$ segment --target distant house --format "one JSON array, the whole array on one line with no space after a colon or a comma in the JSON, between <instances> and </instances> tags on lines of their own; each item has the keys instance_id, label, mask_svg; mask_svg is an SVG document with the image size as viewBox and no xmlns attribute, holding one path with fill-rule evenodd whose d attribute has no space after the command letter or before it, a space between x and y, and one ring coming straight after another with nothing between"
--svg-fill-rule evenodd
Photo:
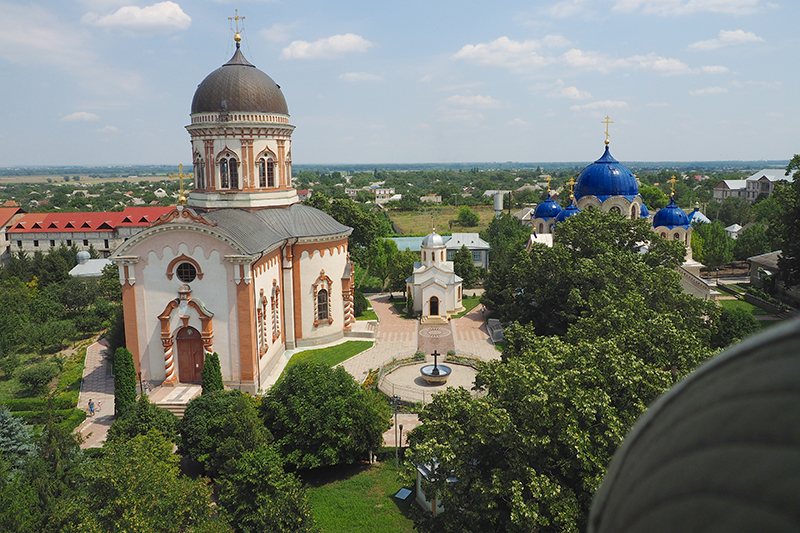
<instances>
[{"instance_id":1,"label":"distant house","mask_svg":"<svg viewBox=\"0 0 800 533\"><path fill-rule=\"evenodd\" d=\"M375 203L380 205L384 204L392 199L393 195L395 195L395 188L389 188L373 186L369 189L373 194L375 198Z\"/></svg>"},{"instance_id":2,"label":"distant house","mask_svg":"<svg viewBox=\"0 0 800 533\"><path fill-rule=\"evenodd\" d=\"M454 255L462 246L466 246L471 253L474 265L480 268L488 269L490 245L485 241L479 237L478 233L454 233L450 236L441 236L447 250L446 257L448 261L452 261ZM424 237L394 237L389 239L396 243L400 251L409 250L413 252L420 252Z\"/></svg>"},{"instance_id":3,"label":"distant house","mask_svg":"<svg viewBox=\"0 0 800 533\"><path fill-rule=\"evenodd\" d=\"M160 187L153 191L155 196L158 198L164 198L168 196L168 194L164 189Z\"/></svg>"},{"instance_id":4,"label":"distant house","mask_svg":"<svg viewBox=\"0 0 800 533\"><path fill-rule=\"evenodd\" d=\"M529 227L533 227L533 218L535 210L535 207L524 207L524 208L516 212L512 216L518 219L524 225Z\"/></svg>"},{"instance_id":5,"label":"distant house","mask_svg":"<svg viewBox=\"0 0 800 533\"><path fill-rule=\"evenodd\" d=\"M311 197L312 191L309 189L298 189L297 192L298 197L300 202L304 201L310 197Z\"/></svg>"},{"instance_id":6,"label":"distant house","mask_svg":"<svg viewBox=\"0 0 800 533\"><path fill-rule=\"evenodd\" d=\"M724 180L713 187L713 199L721 202L726 198L730 196L736 196L744 198L746 193L746 180Z\"/></svg>"},{"instance_id":7,"label":"distant house","mask_svg":"<svg viewBox=\"0 0 800 533\"><path fill-rule=\"evenodd\" d=\"M755 173L746 179L746 184L745 199L751 203L755 202L760 197L769 197L774 190L776 181L787 181L788 179L783 169L764 169Z\"/></svg>"},{"instance_id":8,"label":"distant house","mask_svg":"<svg viewBox=\"0 0 800 533\"><path fill-rule=\"evenodd\" d=\"M788 181L783 169L763 169L743 180L724 180L715 186L713 192L713 198L719 202L730 196L738 196L746 200L752 204L760 197L767 197L771 195L774 190L776 181Z\"/></svg>"},{"instance_id":9,"label":"distant house","mask_svg":"<svg viewBox=\"0 0 800 533\"><path fill-rule=\"evenodd\" d=\"M0 265L4 265L10 257L11 251L11 242L7 231L13 226L15 222L21 218L26 213L18 206L4 206L0 208L0 247Z\"/></svg>"},{"instance_id":10,"label":"distant house","mask_svg":"<svg viewBox=\"0 0 800 533\"><path fill-rule=\"evenodd\" d=\"M440 195L432 194L428 194L428 195L420 197L420 201L424 203L442 204L442 199Z\"/></svg>"},{"instance_id":11,"label":"distant house","mask_svg":"<svg viewBox=\"0 0 800 533\"><path fill-rule=\"evenodd\" d=\"M91 259L88 251L83 250L77 253L77 264L69 272L70 276L74 277L91 278L98 278L102 276L103 269L107 266L112 264L109 259Z\"/></svg>"},{"instance_id":12,"label":"distant house","mask_svg":"<svg viewBox=\"0 0 800 533\"><path fill-rule=\"evenodd\" d=\"M800 286L791 287L787 288L779 279L780 275L779 260L782 254L782 250L775 251L747 258L750 268L750 281L752 285L758 288L764 288L769 278L776 279L775 286L781 293L794 299L800 301Z\"/></svg>"},{"instance_id":13,"label":"distant house","mask_svg":"<svg viewBox=\"0 0 800 533\"><path fill-rule=\"evenodd\" d=\"M175 207L129 207L120 212L86 212L28 213L15 220L6 233L11 249L33 253L37 251L46 252L62 243L68 246L75 246L80 250L88 250L91 245L102 255L106 257L128 238L148 227L162 215L171 211Z\"/></svg>"},{"instance_id":14,"label":"distant house","mask_svg":"<svg viewBox=\"0 0 800 533\"><path fill-rule=\"evenodd\" d=\"M736 239L740 236L743 229L742 225L737 224L733 224L725 228L725 230L731 239Z\"/></svg>"}]
</instances>

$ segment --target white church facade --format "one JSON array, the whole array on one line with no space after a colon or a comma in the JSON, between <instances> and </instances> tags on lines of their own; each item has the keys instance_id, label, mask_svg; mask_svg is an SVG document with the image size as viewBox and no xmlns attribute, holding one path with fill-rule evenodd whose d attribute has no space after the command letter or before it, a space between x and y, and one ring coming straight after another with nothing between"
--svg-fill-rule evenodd
<instances>
[{"instance_id":1,"label":"white church facade","mask_svg":"<svg viewBox=\"0 0 800 533\"><path fill-rule=\"evenodd\" d=\"M446 322L451 315L459 313L465 309L462 303L462 278L455 274L453 261L447 261L447 248L443 238L434 231L424 238L420 247L421 261L415 263L412 275L406 280L407 292L411 297L415 314L419 314L421 323L432 322Z\"/></svg>"},{"instance_id":2,"label":"white church facade","mask_svg":"<svg viewBox=\"0 0 800 533\"><path fill-rule=\"evenodd\" d=\"M143 379L155 384L199 383L206 353L218 352L225 386L256 393L286 349L332 342L343 337L354 324L352 270L348 252L348 237L352 230L319 210L300 204L291 179L291 136L295 126L289 124L288 107L278 84L243 58L236 34L236 51L231 60L205 78L194 95L188 130L191 136L194 168L192 191L172 210L120 246L110 258L119 268L122 286L126 344Z\"/></svg>"}]
</instances>

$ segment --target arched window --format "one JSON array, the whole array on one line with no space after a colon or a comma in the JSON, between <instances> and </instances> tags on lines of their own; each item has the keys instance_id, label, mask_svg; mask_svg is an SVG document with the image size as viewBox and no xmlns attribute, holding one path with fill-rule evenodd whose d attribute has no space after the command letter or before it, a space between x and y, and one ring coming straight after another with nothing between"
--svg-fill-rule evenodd
<instances>
[{"instance_id":1,"label":"arched window","mask_svg":"<svg viewBox=\"0 0 800 533\"><path fill-rule=\"evenodd\" d=\"M324 322L328 321L329 310L328 297L328 292L325 288L317 292L317 322Z\"/></svg>"},{"instance_id":2,"label":"arched window","mask_svg":"<svg viewBox=\"0 0 800 533\"><path fill-rule=\"evenodd\" d=\"M660 236L665 239L667 238L667 234L665 232L661 232Z\"/></svg>"},{"instance_id":3,"label":"arched window","mask_svg":"<svg viewBox=\"0 0 800 533\"><path fill-rule=\"evenodd\" d=\"M220 174L220 184L221 188L229 188L230 184L229 182L228 163L228 159L224 158L219 162Z\"/></svg>"},{"instance_id":4,"label":"arched window","mask_svg":"<svg viewBox=\"0 0 800 533\"><path fill-rule=\"evenodd\" d=\"M538 227L538 231L539 233L543 233L543 224L541 223L539 223Z\"/></svg>"},{"instance_id":5,"label":"arched window","mask_svg":"<svg viewBox=\"0 0 800 533\"><path fill-rule=\"evenodd\" d=\"M314 284L313 288L315 313L314 311L314 327L318 326L322 324L329 324L333 323L333 318L331 313L330 298L332 283L331 279L325 275L324 270L321 270L320 275Z\"/></svg>"},{"instance_id":6,"label":"arched window","mask_svg":"<svg viewBox=\"0 0 800 533\"><path fill-rule=\"evenodd\" d=\"M239 189L238 170L238 162L234 156L230 153L226 153L219 163L220 171L220 184L221 188Z\"/></svg>"},{"instance_id":7,"label":"arched window","mask_svg":"<svg viewBox=\"0 0 800 533\"><path fill-rule=\"evenodd\" d=\"M194 163L195 188L201 190L206 188L205 183L203 160L198 156Z\"/></svg>"},{"instance_id":8,"label":"arched window","mask_svg":"<svg viewBox=\"0 0 800 533\"><path fill-rule=\"evenodd\" d=\"M613 213L620 214L621 214L621 211L619 207L617 206L612 206L609 211Z\"/></svg>"},{"instance_id":9,"label":"arched window","mask_svg":"<svg viewBox=\"0 0 800 533\"><path fill-rule=\"evenodd\" d=\"M636 204L635 203L631 205L630 216L631 219L635 219L637 214Z\"/></svg>"},{"instance_id":10,"label":"arched window","mask_svg":"<svg viewBox=\"0 0 800 533\"><path fill-rule=\"evenodd\" d=\"M679 233L676 232L673 236L673 240L679 240L680 238L680 237Z\"/></svg>"},{"instance_id":11,"label":"arched window","mask_svg":"<svg viewBox=\"0 0 800 533\"><path fill-rule=\"evenodd\" d=\"M270 158L265 158L263 157L259 159L259 183L260 187L275 188L274 161Z\"/></svg>"},{"instance_id":12,"label":"arched window","mask_svg":"<svg viewBox=\"0 0 800 533\"><path fill-rule=\"evenodd\" d=\"M427 261L426 254L426 253L424 250L422 253L422 258L423 262Z\"/></svg>"}]
</instances>

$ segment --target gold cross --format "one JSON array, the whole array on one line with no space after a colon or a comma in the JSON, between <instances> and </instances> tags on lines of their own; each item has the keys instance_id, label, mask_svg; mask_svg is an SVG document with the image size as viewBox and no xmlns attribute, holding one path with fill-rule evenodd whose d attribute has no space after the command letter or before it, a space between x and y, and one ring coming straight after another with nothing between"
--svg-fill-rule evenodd
<instances>
[{"instance_id":1,"label":"gold cross","mask_svg":"<svg viewBox=\"0 0 800 533\"><path fill-rule=\"evenodd\" d=\"M614 122L610 120L610 116L607 115L604 121L601 121L601 123L605 123L606 124L605 137L606 135L605 144L608 145L609 143L609 124L614 123Z\"/></svg>"},{"instance_id":2,"label":"gold cross","mask_svg":"<svg viewBox=\"0 0 800 533\"><path fill-rule=\"evenodd\" d=\"M668 183L671 183L671 197L674 196L674 184L678 182L678 181L674 175L673 176L672 174L671 179L667 180Z\"/></svg>"},{"instance_id":3,"label":"gold cross","mask_svg":"<svg viewBox=\"0 0 800 533\"><path fill-rule=\"evenodd\" d=\"M169 174L169 178L173 179L178 177L179 181L180 195L178 201L182 206L186 203L187 199L184 194L183 179L184 177L189 179L193 178L193 174L184 174L182 170L183 166L182 164L179 164L179 171L178 175Z\"/></svg>"},{"instance_id":4,"label":"gold cross","mask_svg":"<svg viewBox=\"0 0 800 533\"><path fill-rule=\"evenodd\" d=\"M575 176L572 176L569 181L566 182L566 185L570 186L571 195L569 196L574 199L574 185L577 183L575 179L574 180Z\"/></svg>"},{"instance_id":5,"label":"gold cross","mask_svg":"<svg viewBox=\"0 0 800 533\"><path fill-rule=\"evenodd\" d=\"M547 188L549 194L551 190L550 186L550 182L551 182L553 178L550 176L547 177L543 180L547 182Z\"/></svg>"},{"instance_id":6,"label":"gold cross","mask_svg":"<svg viewBox=\"0 0 800 533\"><path fill-rule=\"evenodd\" d=\"M235 17L228 17L228 20L232 20L235 21L236 29L236 33L234 38L237 43L241 41L241 37L239 33L239 28L238 24L239 20L245 20L246 17L242 16L242 17L238 16L238 9L235 9Z\"/></svg>"}]
</instances>

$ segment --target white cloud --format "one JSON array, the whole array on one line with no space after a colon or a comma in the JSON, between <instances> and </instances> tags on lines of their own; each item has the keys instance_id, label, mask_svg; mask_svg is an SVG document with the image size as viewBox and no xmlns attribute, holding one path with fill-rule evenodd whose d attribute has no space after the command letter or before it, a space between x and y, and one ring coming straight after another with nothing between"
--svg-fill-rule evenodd
<instances>
[{"instance_id":1,"label":"white cloud","mask_svg":"<svg viewBox=\"0 0 800 533\"><path fill-rule=\"evenodd\" d=\"M479 95L470 95L464 96L458 95L454 95L444 100L449 104L454 106L465 107L495 108L500 106L501 102L489 96Z\"/></svg>"},{"instance_id":2,"label":"white cloud","mask_svg":"<svg viewBox=\"0 0 800 533\"><path fill-rule=\"evenodd\" d=\"M97 130L98 132L105 133L113 133L118 132L118 128L114 126L108 125L104 127Z\"/></svg>"},{"instance_id":3,"label":"white cloud","mask_svg":"<svg viewBox=\"0 0 800 533\"><path fill-rule=\"evenodd\" d=\"M515 118L507 123L508 125L513 126L526 126L530 125L530 123L520 118Z\"/></svg>"},{"instance_id":4,"label":"white cloud","mask_svg":"<svg viewBox=\"0 0 800 533\"><path fill-rule=\"evenodd\" d=\"M337 78L343 81L353 82L368 81L379 81L383 80L383 77L379 75L363 72L352 72L339 75Z\"/></svg>"},{"instance_id":5,"label":"white cloud","mask_svg":"<svg viewBox=\"0 0 800 533\"><path fill-rule=\"evenodd\" d=\"M553 62L553 59L542 56L539 51L544 48L553 48L567 46L571 43L560 35L549 35L540 40L514 41L505 36L488 43L481 43L474 45L465 45L452 57L456 59L462 59L485 65L500 66L510 68L516 68L524 66L542 67Z\"/></svg>"},{"instance_id":6,"label":"white cloud","mask_svg":"<svg viewBox=\"0 0 800 533\"><path fill-rule=\"evenodd\" d=\"M715 86L707 87L702 89L694 90L689 91L689 94L695 96L710 96L708 95L727 93L728 89L723 87Z\"/></svg>"},{"instance_id":7,"label":"white cloud","mask_svg":"<svg viewBox=\"0 0 800 533\"><path fill-rule=\"evenodd\" d=\"M311 42L299 40L291 42L288 47L284 48L281 55L281 59L329 59L339 57L345 53L356 52L364 52L368 49L373 46L373 43L356 34L349 33L342 35L336 35Z\"/></svg>"},{"instance_id":8,"label":"white cloud","mask_svg":"<svg viewBox=\"0 0 800 533\"><path fill-rule=\"evenodd\" d=\"M704 66L700 67L701 72L708 74L720 74L729 72L729 69L726 67L716 65L718 66Z\"/></svg>"},{"instance_id":9,"label":"white cloud","mask_svg":"<svg viewBox=\"0 0 800 533\"><path fill-rule=\"evenodd\" d=\"M292 25L280 24L276 23L269 28L265 28L259 31L258 35L269 42L277 43L287 41L289 38Z\"/></svg>"},{"instance_id":10,"label":"white cloud","mask_svg":"<svg viewBox=\"0 0 800 533\"><path fill-rule=\"evenodd\" d=\"M578 100L589 99L593 97L588 91L584 91L572 86L566 86L563 80L558 79L554 87L550 92L546 93L548 97L555 98L564 98Z\"/></svg>"},{"instance_id":11,"label":"white cloud","mask_svg":"<svg viewBox=\"0 0 800 533\"><path fill-rule=\"evenodd\" d=\"M636 66L643 69L666 75L686 74L692 72L688 65L679 60L671 58L665 58L651 53L646 56L633 56L627 60L631 62Z\"/></svg>"},{"instance_id":12,"label":"white cloud","mask_svg":"<svg viewBox=\"0 0 800 533\"><path fill-rule=\"evenodd\" d=\"M719 30L719 38L695 42L689 45L688 50L708 51L727 46L757 42L762 42L765 40L751 32L746 32L740 29L732 31Z\"/></svg>"},{"instance_id":13,"label":"white cloud","mask_svg":"<svg viewBox=\"0 0 800 533\"><path fill-rule=\"evenodd\" d=\"M582 12L586 9L587 0L561 0L549 8L547 12L551 16L555 18L566 18Z\"/></svg>"},{"instance_id":14,"label":"white cloud","mask_svg":"<svg viewBox=\"0 0 800 533\"><path fill-rule=\"evenodd\" d=\"M760 0L617 0L612 9L615 11L626 12L640 11L646 14L652 14L664 16L669 15L689 15L702 12L720 13L736 15L745 15L753 13L759 9Z\"/></svg>"},{"instance_id":15,"label":"white cloud","mask_svg":"<svg viewBox=\"0 0 800 533\"><path fill-rule=\"evenodd\" d=\"M603 101L597 101L581 105L574 105L569 108L573 111L592 110L602 109L617 108L621 108L629 106L625 101L619 101L605 100Z\"/></svg>"},{"instance_id":16,"label":"white cloud","mask_svg":"<svg viewBox=\"0 0 800 533\"><path fill-rule=\"evenodd\" d=\"M461 122L476 121L481 120L484 118L482 114L478 112L474 112L469 110L463 109L456 109L450 111L442 117L442 120L448 122Z\"/></svg>"},{"instance_id":17,"label":"white cloud","mask_svg":"<svg viewBox=\"0 0 800 533\"><path fill-rule=\"evenodd\" d=\"M660 108L665 107L669 107L670 104L669 104L665 102L652 102L647 104L647 107Z\"/></svg>"},{"instance_id":18,"label":"white cloud","mask_svg":"<svg viewBox=\"0 0 800 533\"><path fill-rule=\"evenodd\" d=\"M184 12L178 4L171 1L165 1L147 7L127 6L122 7L112 14L101 16L94 12L87 13L81 18L82 23L89 25L135 32L168 32L187 29L191 24L191 18Z\"/></svg>"},{"instance_id":19,"label":"white cloud","mask_svg":"<svg viewBox=\"0 0 800 533\"><path fill-rule=\"evenodd\" d=\"M99 119L98 115L93 113L85 112L76 112L66 116L61 119L62 121L66 121L70 122L75 121L95 121Z\"/></svg>"},{"instance_id":20,"label":"white cloud","mask_svg":"<svg viewBox=\"0 0 800 533\"><path fill-rule=\"evenodd\" d=\"M433 75L429 74L423 76L417 80L420 83L427 83L432 81L433 79Z\"/></svg>"},{"instance_id":21,"label":"white cloud","mask_svg":"<svg viewBox=\"0 0 800 533\"><path fill-rule=\"evenodd\" d=\"M567 66L584 70L595 70L603 73L607 73L614 69L626 67L630 65L624 60L611 58L594 52L587 52L577 49L572 49L561 55L560 60Z\"/></svg>"}]
</instances>

